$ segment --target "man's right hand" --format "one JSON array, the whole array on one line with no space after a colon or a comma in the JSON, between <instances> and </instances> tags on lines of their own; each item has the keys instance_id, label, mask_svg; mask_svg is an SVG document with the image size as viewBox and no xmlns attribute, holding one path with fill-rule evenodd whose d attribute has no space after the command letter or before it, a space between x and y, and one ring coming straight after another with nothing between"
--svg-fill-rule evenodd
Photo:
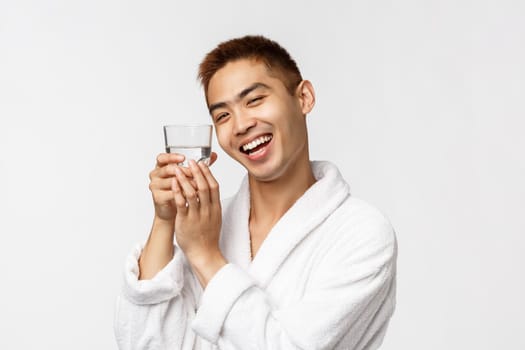
<instances>
[{"instance_id":1,"label":"man's right hand","mask_svg":"<svg viewBox=\"0 0 525 350\"><path fill-rule=\"evenodd\" d=\"M179 163L184 162L184 155L173 153L162 153L157 156L155 169L152 170L149 175L150 181L149 188L152 194L155 211L155 219L159 219L165 221L173 222L177 213L174 198L174 193L172 189L175 176L175 169ZM190 168L180 167L188 178L192 176ZM210 165L214 163L217 158L217 154L213 151L210 157Z\"/></svg>"},{"instance_id":2,"label":"man's right hand","mask_svg":"<svg viewBox=\"0 0 525 350\"><path fill-rule=\"evenodd\" d=\"M174 200L174 194L172 190L172 183L175 176L175 167L184 160L184 156L179 154L162 153L157 156L155 169L151 171L149 175L150 181L149 188L152 194L154 205L156 218L167 221L174 221L176 214L176 208Z\"/></svg>"}]
</instances>

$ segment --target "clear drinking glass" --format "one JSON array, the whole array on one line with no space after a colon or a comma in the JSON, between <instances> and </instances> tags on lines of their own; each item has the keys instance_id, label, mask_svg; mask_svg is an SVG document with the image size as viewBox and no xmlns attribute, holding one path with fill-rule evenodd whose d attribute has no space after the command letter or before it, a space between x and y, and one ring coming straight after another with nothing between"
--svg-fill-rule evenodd
<instances>
[{"instance_id":1,"label":"clear drinking glass","mask_svg":"<svg viewBox=\"0 0 525 350\"><path fill-rule=\"evenodd\" d=\"M197 162L202 161L209 165L209 161L211 152L212 125L202 124L204 125L167 125L163 127L164 131L165 147L167 153L177 153L185 156L185 160L178 165L189 166L188 160L193 159Z\"/></svg>"}]
</instances>

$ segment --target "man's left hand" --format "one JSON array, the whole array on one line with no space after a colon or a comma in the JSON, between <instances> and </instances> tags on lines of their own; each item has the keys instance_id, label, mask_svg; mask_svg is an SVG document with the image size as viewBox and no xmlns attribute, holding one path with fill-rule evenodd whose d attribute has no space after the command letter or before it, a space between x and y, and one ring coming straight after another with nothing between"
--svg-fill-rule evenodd
<instances>
[{"instance_id":1,"label":"man's left hand","mask_svg":"<svg viewBox=\"0 0 525 350\"><path fill-rule=\"evenodd\" d=\"M193 159L189 161L192 178L187 177L180 167L175 170L176 176L173 186L174 198L177 209L177 214L175 220L175 232L177 243L184 252L203 288L207 283L220 268L225 265L226 261L219 249L219 241L222 219L220 200L219 187L208 166L203 162L196 163Z\"/></svg>"}]
</instances>

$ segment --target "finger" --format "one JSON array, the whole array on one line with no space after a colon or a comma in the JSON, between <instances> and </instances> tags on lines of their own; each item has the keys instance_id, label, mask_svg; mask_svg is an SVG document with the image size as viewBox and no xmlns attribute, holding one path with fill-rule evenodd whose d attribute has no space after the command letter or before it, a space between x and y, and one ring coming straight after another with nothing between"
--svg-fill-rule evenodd
<instances>
[{"instance_id":1,"label":"finger","mask_svg":"<svg viewBox=\"0 0 525 350\"><path fill-rule=\"evenodd\" d=\"M193 177L191 169L189 167L179 166L179 167L187 178L191 179Z\"/></svg>"},{"instance_id":2,"label":"finger","mask_svg":"<svg viewBox=\"0 0 525 350\"><path fill-rule=\"evenodd\" d=\"M156 167L159 168L164 166L170 163L174 163L177 164L183 162L185 158L184 155L176 153L161 153L157 156L156 161Z\"/></svg>"},{"instance_id":3,"label":"finger","mask_svg":"<svg viewBox=\"0 0 525 350\"><path fill-rule=\"evenodd\" d=\"M176 175L175 170L178 166L178 165L174 163L170 163L165 165L161 167L156 168L150 172L150 179L152 180L155 178L166 178L173 177ZM182 170L186 176L191 178L192 177L191 170L187 168L181 167Z\"/></svg>"},{"instance_id":4,"label":"finger","mask_svg":"<svg viewBox=\"0 0 525 350\"><path fill-rule=\"evenodd\" d=\"M201 162L202 163L198 163L199 167L200 167L203 174L207 181L209 189L210 197L210 201L214 203L220 202L219 185L218 183L213 176L208 166L205 164Z\"/></svg>"},{"instance_id":5,"label":"finger","mask_svg":"<svg viewBox=\"0 0 525 350\"><path fill-rule=\"evenodd\" d=\"M208 205L210 201L210 197L209 188L207 181L202 172L201 169L194 160L190 160L189 164L192 171L193 177L195 183L197 188L199 201L201 205Z\"/></svg>"},{"instance_id":6,"label":"finger","mask_svg":"<svg viewBox=\"0 0 525 350\"><path fill-rule=\"evenodd\" d=\"M172 177L168 178L153 178L150 183L149 186L150 191L155 192L153 191L166 190L171 190L172 184Z\"/></svg>"},{"instance_id":7,"label":"finger","mask_svg":"<svg viewBox=\"0 0 525 350\"><path fill-rule=\"evenodd\" d=\"M176 178L178 183L187 202L190 208L196 208L198 205L198 198L196 190L192 185L189 180L184 174L180 168L181 167L176 167Z\"/></svg>"},{"instance_id":8,"label":"finger","mask_svg":"<svg viewBox=\"0 0 525 350\"><path fill-rule=\"evenodd\" d=\"M149 173L149 177L151 181L155 181L156 179L172 177L175 175L171 164L170 164L160 167L156 167Z\"/></svg>"},{"instance_id":9,"label":"finger","mask_svg":"<svg viewBox=\"0 0 525 350\"><path fill-rule=\"evenodd\" d=\"M172 178L172 185L173 199L177 208L177 213L183 214L183 215L187 214L188 209L186 199L183 194L180 186L177 180L177 178Z\"/></svg>"},{"instance_id":10,"label":"finger","mask_svg":"<svg viewBox=\"0 0 525 350\"><path fill-rule=\"evenodd\" d=\"M209 162L209 166L211 166L217 159L217 153L213 152L212 152L210 156Z\"/></svg>"}]
</instances>

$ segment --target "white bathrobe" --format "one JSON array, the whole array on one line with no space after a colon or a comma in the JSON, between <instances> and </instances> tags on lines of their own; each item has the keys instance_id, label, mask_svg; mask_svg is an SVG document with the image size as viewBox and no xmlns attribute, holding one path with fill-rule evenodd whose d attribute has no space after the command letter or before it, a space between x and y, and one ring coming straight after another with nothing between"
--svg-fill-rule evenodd
<instances>
[{"instance_id":1,"label":"white bathrobe","mask_svg":"<svg viewBox=\"0 0 525 350\"><path fill-rule=\"evenodd\" d=\"M173 260L151 280L138 280L138 260L143 246L138 246L127 259L123 292L118 301L115 323L116 338L120 349L214 349L229 350L270 349L377 349L381 343L395 306L396 241L392 227L380 212L365 202L350 196L348 186L335 166L327 162L311 162L316 181L276 224L262 244L255 258L251 259L248 223L249 211L249 189L246 177L236 196L223 202L223 223L220 242L221 251L229 263L217 272L203 291L188 265L181 250L176 247Z\"/></svg>"}]
</instances>

